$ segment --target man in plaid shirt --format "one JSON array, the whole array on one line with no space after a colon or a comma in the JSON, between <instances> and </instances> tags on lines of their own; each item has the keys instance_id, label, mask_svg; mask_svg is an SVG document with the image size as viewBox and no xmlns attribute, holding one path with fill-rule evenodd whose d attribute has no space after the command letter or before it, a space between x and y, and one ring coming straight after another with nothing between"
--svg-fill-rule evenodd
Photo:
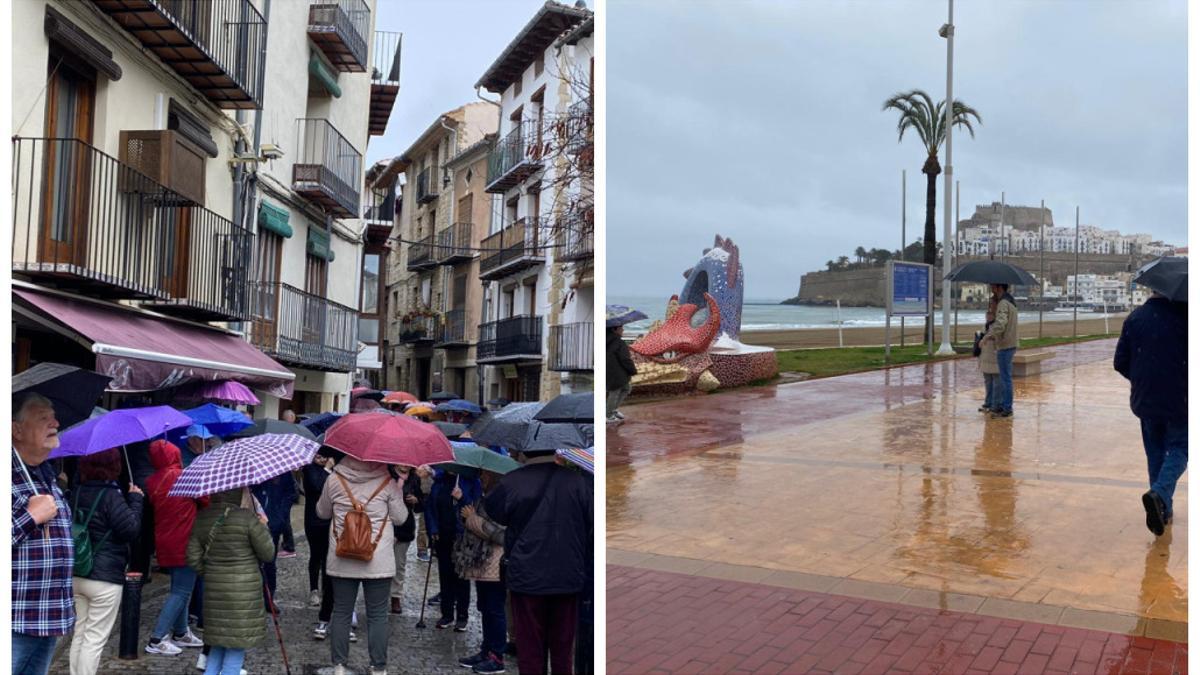
<instances>
[{"instance_id":1,"label":"man in plaid shirt","mask_svg":"<svg viewBox=\"0 0 1200 675\"><path fill-rule=\"evenodd\" d=\"M12 673L42 675L48 672L57 638L72 631L75 620L72 581L74 559L70 509L55 480L54 472L46 460L58 443L58 424L51 402L37 393L14 397L12 429L14 455L12 481L13 518L12 526Z\"/></svg>"}]
</instances>

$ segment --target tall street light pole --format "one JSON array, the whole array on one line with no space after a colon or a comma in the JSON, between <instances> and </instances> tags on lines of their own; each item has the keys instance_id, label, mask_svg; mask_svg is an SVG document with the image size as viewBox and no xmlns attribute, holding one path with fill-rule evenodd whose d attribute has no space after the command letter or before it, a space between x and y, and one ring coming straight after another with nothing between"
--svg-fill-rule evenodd
<instances>
[{"instance_id":1,"label":"tall street light pole","mask_svg":"<svg viewBox=\"0 0 1200 675\"><path fill-rule=\"evenodd\" d=\"M953 93L952 89L953 75L953 51L954 39L953 0L948 0L949 6L948 22L939 30L939 35L947 40L947 90L945 110L946 156L944 199L943 267L942 302L942 342L936 354L941 355L950 355L954 353L950 340L950 321L949 304L951 300L951 283L948 278L951 268L952 247L948 245L951 240L952 192L953 179L952 148Z\"/></svg>"}]
</instances>

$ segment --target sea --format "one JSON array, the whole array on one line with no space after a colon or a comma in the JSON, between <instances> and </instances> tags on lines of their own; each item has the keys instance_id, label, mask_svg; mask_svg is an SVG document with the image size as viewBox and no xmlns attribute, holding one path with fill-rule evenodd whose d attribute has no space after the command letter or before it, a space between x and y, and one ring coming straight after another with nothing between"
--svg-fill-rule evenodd
<instances>
[{"instance_id":1,"label":"sea","mask_svg":"<svg viewBox=\"0 0 1200 675\"><path fill-rule=\"evenodd\" d=\"M816 328L836 328L840 324L844 328L885 326L886 321L884 308L864 307L844 307L839 310L835 307L787 305L780 304L781 299L760 298L748 299L743 302L742 331L803 329ZM638 334L645 332L653 321L663 319L671 292L660 297L638 296L610 296L607 303L624 305L642 311L649 318L627 325L627 332ZM984 310L959 310L958 315L959 324L984 324ZM1047 312L1043 315L1045 321L1072 320L1072 312ZM1097 319L1104 318L1105 314L1080 311L1079 318ZM941 321L940 308L935 315L935 321ZM919 323L923 320L919 317L906 320ZM900 319L894 318L897 326ZM1110 317L1121 316L1110 313Z\"/></svg>"}]
</instances>

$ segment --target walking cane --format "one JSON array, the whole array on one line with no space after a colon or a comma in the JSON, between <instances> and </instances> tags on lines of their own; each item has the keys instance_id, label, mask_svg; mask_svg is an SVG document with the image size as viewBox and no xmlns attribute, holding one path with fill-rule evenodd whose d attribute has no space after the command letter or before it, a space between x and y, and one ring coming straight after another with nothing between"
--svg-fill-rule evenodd
<instances>
[{"instance_id":1,"label":"walking cane","mask_svg":"<svg viewBox=\"0 0 1200 675\"><path fill-rule=\"evenodd\" d=\"M279 643L287 675L291 675L290 667L288 657L286 652L274 601L272 595L266 582L264 580L264 590L266 593Z\"/></svg>"},{"instance_id":2,"label":"walking cane","mask_svg":"<svg viewBox=\"0 0 1200 675\"><path fill-rule=\"evenodd\" d=\"M414 628L421 629L426 627L424 616L426 610L430 575L433 560L436 556L436 552L430 548L430 560L427 564L427 570L421 606L421 610L419 620Z\"/></svg>"}]
</instances>

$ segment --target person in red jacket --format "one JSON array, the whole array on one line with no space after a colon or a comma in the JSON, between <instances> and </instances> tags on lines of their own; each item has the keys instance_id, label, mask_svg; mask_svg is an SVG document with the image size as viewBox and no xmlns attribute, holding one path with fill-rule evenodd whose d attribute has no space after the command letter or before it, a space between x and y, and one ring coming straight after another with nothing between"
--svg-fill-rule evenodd
<instances>
[{"instance_id":1,"label":"person in red jacket","mask_svg":"<svg viewBox=\"0 0 1200 675\"><path fill-rule=\"evenodd\" d=\"M145 650L148 654L176 655L182 652L181 647L202 647L203 643L188 627L187 610L196 579L196 571L186 565L186 549L198 508L208 507L208 498L193 499L167 496L183 470L180 449L164 439L152 442L149 450L150 460L156 472L147 479L147 493L156 515L154 530L158 565L171 575L171 587Z\"/></svg>"}]
</instances>

